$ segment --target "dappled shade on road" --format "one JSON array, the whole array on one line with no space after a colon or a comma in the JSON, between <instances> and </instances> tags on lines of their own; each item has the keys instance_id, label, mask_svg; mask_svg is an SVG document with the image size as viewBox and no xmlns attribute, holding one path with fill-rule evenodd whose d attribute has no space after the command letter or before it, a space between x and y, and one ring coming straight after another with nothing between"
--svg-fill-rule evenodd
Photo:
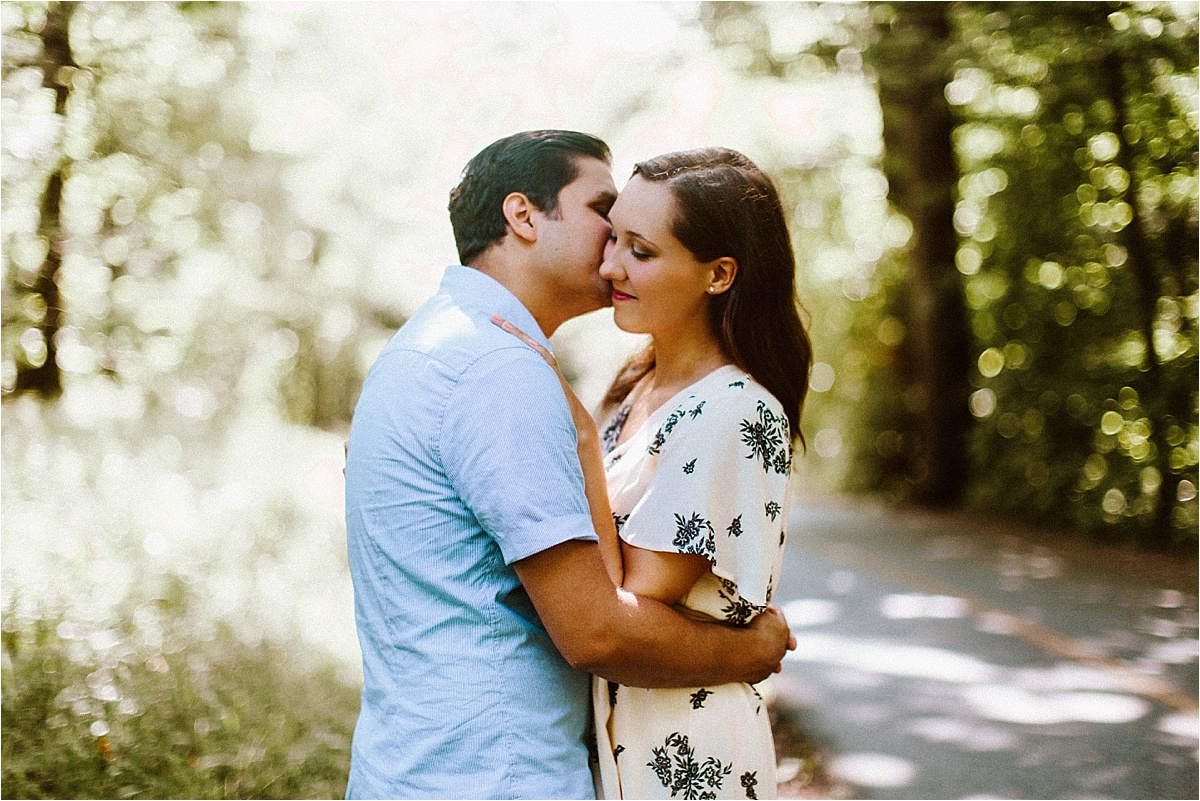
<instances>
[{"instance_id":1,"label":"dappled shade on road","mask_svg":"<svg viewBox=\"0 0 1200 801\"><path fill-rule=\"evenodd\" d=\"M859 796L889 798L1063 798L1084 796L1194 798L1200 725L1194 693L1197 671L1197 599L1194 591L1171 585L1171 576L1153 578L1080 563L1070 551L975 529L963 520L906 518L880 509L849 506L796 508L790 520L786 575L777 596L799 641L775 687L779 703L799 711L812 736L827 749L829 773Z\"/></svg>"}]
</instances>

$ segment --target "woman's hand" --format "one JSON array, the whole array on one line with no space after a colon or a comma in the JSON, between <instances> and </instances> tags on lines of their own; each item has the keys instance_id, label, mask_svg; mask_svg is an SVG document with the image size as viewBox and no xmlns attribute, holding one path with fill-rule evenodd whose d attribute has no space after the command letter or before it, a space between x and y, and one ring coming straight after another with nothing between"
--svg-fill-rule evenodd
<instances>
[{"instance_id":1,"label":"woman's hand","mask_svg":"<svg viewBox=\"0 0 1200 801\"><path fill-rule=\"evenodd\" d=\"M506 320L494 314L490 320L503 330L521 340L537 352L555 371L568 403L577 434L577 452L584 477L586 495L595 531L599 539L601 554L607 572L614 585L620 587L623 580L623 566L620 546L609 501L600 439L595 421L569 385L558 366L556 359L550 351Z\"/></svg>"}]
</instances>

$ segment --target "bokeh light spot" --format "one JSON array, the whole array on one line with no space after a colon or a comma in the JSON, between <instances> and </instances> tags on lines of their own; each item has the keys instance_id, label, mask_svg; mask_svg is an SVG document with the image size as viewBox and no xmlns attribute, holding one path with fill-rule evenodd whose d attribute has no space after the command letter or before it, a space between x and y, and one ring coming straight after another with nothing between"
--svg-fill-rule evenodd
<instances>
[{"instance_id":1,"label":"bokeh light spot","mask_svg":"<svg viewBox=\"0 0 1200 801\"><path fill-rule=\"evenodd\" d=\"M813 364L809 380L809 387L813 392L822 393L829 391L833 387L835 380L835 372L832 366L824 362L817 362Z\"/></svg>"},{"instance_id":2,"label":"bokeh light spot","mask_svg":"<svg viewBox=\"0 0 1200 801\"><path fill-rule=\"evenodd\" d=\"M1003 369L1005 365L1004 355L999 349L992 347L985 350L978 358L978 367L980 374L987 378L992 378L998 375Z\"/></svg>"}]
</instances>

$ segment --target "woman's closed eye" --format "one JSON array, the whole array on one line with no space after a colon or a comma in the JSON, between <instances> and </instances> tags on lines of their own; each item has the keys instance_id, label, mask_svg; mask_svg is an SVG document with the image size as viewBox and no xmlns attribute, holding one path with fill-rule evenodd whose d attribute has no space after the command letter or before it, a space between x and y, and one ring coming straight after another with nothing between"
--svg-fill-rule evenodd
<instances>
[{"instance_id":1,"label":"woman's closed eye","mask_svg":"<svg viewBox=\"0 0 1200 801\"><path fill-rule=\"evenodd\" d=\"M652 258L654 254L638 250L632 243L628 247L630 253L637 261L646 261ZM614 232L610 232L608 236L608 242L614 245L618 243L619 239L618 235Z\"/></svg>"}]
</instances>

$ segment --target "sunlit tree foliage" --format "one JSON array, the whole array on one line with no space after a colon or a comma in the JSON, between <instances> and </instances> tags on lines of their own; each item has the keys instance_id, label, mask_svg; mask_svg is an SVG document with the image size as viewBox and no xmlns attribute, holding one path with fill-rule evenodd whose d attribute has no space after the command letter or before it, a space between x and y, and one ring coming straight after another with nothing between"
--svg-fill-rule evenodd
<instances>
[{"instance_id":1,"label":"sunlit tree foliage","mask_svg":"<svg viewBox=\"0 0 1200 801\"><path fill-rule=\"evenodd\" d=\"M701 20L719 54L755 80L836 92L873 84L878 92L879 144L850 137L794 158L784 145L772 169L791 204L804 296L813 314L818 350L809 420L814 453L831 464L849 453L844 485L906 501L973 506L1106 531L1138 531L1157 541L1196 537L1196 12L1190 4L724 3L702 6ZM346 94L345 108L371 107L368 71L331 73L320 14L257 18L239 3L5 3L0 8L3 31L3 394L51 397L65 389L73 409L138 425L163 413L182 432L262 402L296 421L336 428L346 423L366 363L402 318L369 276L376 248L403 215L377 189L406 178L372 172L407 160L364 148L354 153L311 133L332 110L279 101L272 94L283 72L298 86L309 75Z\"/></svg>"},{"instance_id":2,"label":"sunlit tree foliage","mask_svg":"<svg viewBox=\"0 0 1200 801\"><path fill-rule=\"evenodd\" d=\"M1034 4L962 5L957 12L959 36L965 48L946 95L964 114L957 147L964 170L954 222L962 236L957 265L964 276L978 354L970 406L976 417L974 502L983 507L1025 511L1090 528L1132 529L1157 542L1196 537L1197 285L1197 28L1195 8L1162 5Z\"/></svg>"},{"instance_id":3,"label":"sunlit tree foliage","mask_svg":"<svg viewBox=\"0 0 1200 801\"><path fill-rule=\"evenodd\" d=\"M4 334L3 389L7 396L31 390L52 397L64 383L75 382L113 417L137 420L163 410L184 420L208 421L242 404L266 401L300 422L330 425L346 422L363 369L356 347L363 325L384 328L398 322L373 308L329 263L328 236L294 211L283 179L287 157L255 140L265 61L247 46L241 5L214 3L4 4Z\"/></svg>"},{"instance_id":4,"label":"sunlit tree foliage","mask_svg":"<svg viewBox=\"0 0 1200 801\"><path fill-rule=\"evenodd\" d=\"M851 419L841 419L842 435L824 427L815 437L818 457L829 455L818 438L828 437L836 452L844 439L853 450L870 449L870 459L854 458L843 483L930 506L953 506L961 502L969 474L966 435L971 420L966 406L969 353L961 280L953 265L957 237L951 222L957 173L952 140L954 120L942 90L950 74L948 5L941 3L906 3L902 13L880 14L870 7L835 4L713 4L706 7L706 25L717 44L750 74L801 85L874 85L881 128L878 134L884 150L864 150L859 143L845 142L820 164L796 163L774 166L797 207L793 219L802 286L814 314L813 328L819 358L813 384L817 392L808 417L822 426L838 416L833 405L852 406ZM826 279L839 272L840 286Z\"/></svg>"},{"instance_id":5,"label":"sunlit tree foliage","mask_svg":"<svg viewBox=\"0 0 1200 801\"><path fill-rule=\"evenodd\" d=\"M971 413L969 469L963 473L967 504L1045 522L1138 536L1155 544L1196 540L1197 397L1196 14L1193 6L1065 3L876 4L712 4L706 8L706 25L715 43L749 74L798 82L861 73L879 88L886 151L873 159L841 154L880 175L894 208L871 248L852 223L856 213L837 198L843 166L796 164L791 177L799 252L804 253L815 209L829 246L863 264L843 281L841 298L826 299L815 327L831 347L817 353L839 380L824 402L851 406L843 432L853 451L845 486L901 500L923 501L921 454L930 437L921 419L931 411L930 393L945 393ZM929 83L925 105L949 104L953 122L951 154L937 148L913 111L922 102L896 91L941 74L944 84ZM939 209L955 236L954 271L932 272L920 235L929 209ZM969 358L960 389L931 380L927 360L942 353L951 365L965 343ZM961 343L929 335L920 310L936 308L968 325ZM957 171L952 206L941 201L936 185L920 176ZM957 292L929 282L931 273L958 283ZM957 296L966 308L940 306ZM937 332L953 337L953 324Z\"/></svg>"}]
</instances>

